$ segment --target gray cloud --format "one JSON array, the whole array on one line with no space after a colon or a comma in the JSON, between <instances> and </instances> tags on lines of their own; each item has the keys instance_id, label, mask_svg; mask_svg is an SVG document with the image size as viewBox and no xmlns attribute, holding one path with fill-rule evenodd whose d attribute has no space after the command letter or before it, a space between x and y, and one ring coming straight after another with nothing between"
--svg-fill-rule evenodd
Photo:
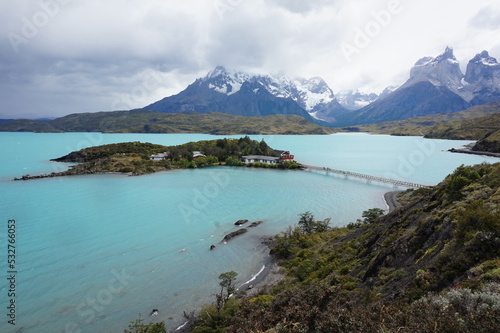
<instances>
[{"instance_id":1,"label":"gray cloud","mask_svg":"<svg viewBox=\"0 0 500 333\"><path fill-rule=\"evenodd\" d=\"M314 1L292 0L269 0L269 3L279 6L288 10L294 13L306 13L316 9L319 9L326 5L337 4L341 1L318 0Z\"/></svg>"},{"instance_id":2,"label":"gray cloud","mask_svg":"<svg viewBox=\"0 0 500 333\"><path fill-rule=\"evenodd\" d=\"M477 14L469 21L469 24L476 28L482 29L493 30L500 28L500 11L491 6L480 9Z\"/></svg>"},{"instance_id":3,"label":"gray cloud","mask_svg":"<svg viewBox=\"0 0 500 333\"><path fill-rule=\"evenodd\" d=\"M399 0L404 10L399 14L391 17L391 21L347 62L341 48L342 43L353 43L357 33L376 21L372 13L386 11L389 3L397 0L360 0L356 2L341 0L298 1L286 0L146 0L140 3L128 0L112 0L104 1L43 0L39 1L4 1L0 3L0 111L0 118L12 117L57 116L78 112L109 110L119 107L141 107L163 97L177 93L218 64L238 69L265 72L283 71L292 76L322 76L335 90L360 88L368 90L380 90L406 76L415 61L424 55L437 55L448 44L465 50L468 55L488 48L498 59L498 43L487 35L463 35L469 26L480 27L493 35L500 33L498 13L488 0L478 0L474 3L462 1L445 0L437 4L432 0L413 1ZM453 25L441 24L451 8L455 19ZM490 7L477 12L477 8L488 3Z\"/></svg>"}]
</instances>

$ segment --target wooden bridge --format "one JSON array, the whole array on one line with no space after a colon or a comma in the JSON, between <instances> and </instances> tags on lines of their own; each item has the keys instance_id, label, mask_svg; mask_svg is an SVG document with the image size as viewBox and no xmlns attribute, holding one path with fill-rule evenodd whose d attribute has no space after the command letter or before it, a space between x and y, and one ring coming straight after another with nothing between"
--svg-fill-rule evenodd
<instances>
[{"instance_id":1,"label":"wooden bridge","mask_svg":"<svg viewBox=\"0 0 500 333\"><path fill-rule=\"evenodd\" d=\"M323 172L330 173L340 174L347 177L350 176L357 178L364 179L370 181L392 184L395 186L400 186L410 188L424 188L429 189L432 187L420 184L409 182L374 176L357 173L353 172L334 169L326 167L322 167L300 164L306 170L325 171Z\"/></svg>"}]
</instances>

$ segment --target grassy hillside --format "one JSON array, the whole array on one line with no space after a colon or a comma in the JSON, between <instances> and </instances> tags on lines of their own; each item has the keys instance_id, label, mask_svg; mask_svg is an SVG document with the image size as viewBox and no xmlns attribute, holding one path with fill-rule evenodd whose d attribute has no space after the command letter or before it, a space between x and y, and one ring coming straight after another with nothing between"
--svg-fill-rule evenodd
<instances>
[{"instance_id":1,"label":"grassy hillside","mask_svg":"<svg viewBox=\"0 0 500 333\"><path fill-rule=\"evenodd\" d=\"M472 149L474 151L483 151L496 153L500 153L500 112L493 114L464 121L455 121L435 126L424 137L431 138L459 139L464 140L479 140Z\"/></svg>"},{"instance_id":2,"label":"grassy hillside","mask_svg":"<svg viewBox=\"0 0 500 333\"><path fill-rule=\"evenodd\" d=\"M21 119L19 120L11 120L4 122L0 123L0 131L9 132L37 132L44 133L63 132L55 128L48 122L39 121L35 120Z\"/></svg>"},{"instance_id":3,"label":"grassy hillside","mask_svg":"<svg viewBox=\"0 0 500 333\"><path fill-rule=\"evenodd\" d=\"M475 144L472 150L477 151L485 151L489 152L500 153L500 129L493 132L487 134Z\"/></svg>"},{"instance_id":4,"label":"grassy hillside","mask_svg":"<svg viewBox=\"0 0 500 333\"><path fill-rule=\"evenodd\" d=\"M359 131L372 132L381 134L400 135L417 135L415 136L427 135L434 127L439 128L441 124L452 122L468 121L472 119L496 113L500 113L500 102L495 102L473 107L463 111L449 114L442 114L418 117L408 119L399 121L386 122L382 123L343 128L347 131ZM473 140L477 140L481 138L479 135L471 139ZM445 137L448 139L452 139L452 137Z\"/></svg>"},{"instance_id":5,"label":"grassy hillside","mask_svg":"<svg viewBox=\"0 0 500 333\"><path fill-rule=\"evenodd\" d=\"M454 332L497 332L500 325L500 163L492 165L479 165L472 167L460 167L435 188L404 192L400 197L402 207L382 217L377 209L365 211L364 219L350 224L347 228L324 229L328 221L317 221L309 214L303 214L298 225L277 236L273 252L280 260L286 279L276 287L264 289L257 295L250 298L230 299L221 310L210 306L205 307L193 332L311 332Z\"/></svg>"},{"instance_id":6,"label":"grassy hillside","mask_svg":"<svg viewBox=\"0 0 500 333\"><path fill-rule=\"evenodd\" d=\"M457 121L453 121L434 126L424 137L431 138L464 140L476 140L484 138L487 135L500 130L500 112L496 113L471 119Z\"/></svg>"},{"instance_id":7,"label":"grassy hillside","mask_svg":"<svg viewBox=\"0 0 500 333\"><path fill-rule=\"evenodd\" d=\"M334 133L332 129L314 124L301 117L292 115L276 115L261 117L250 117L236 116L220 113L211 113L207 114L187 113L167 114L150 111L116 111L114 112L104 112L73 114L45 122L29 120L17 120L4 123L0 123L0 131L57 132L93 132L116 133L202 133L227 135L234 134L328 134Z\"/></svg>"}]
</instances>

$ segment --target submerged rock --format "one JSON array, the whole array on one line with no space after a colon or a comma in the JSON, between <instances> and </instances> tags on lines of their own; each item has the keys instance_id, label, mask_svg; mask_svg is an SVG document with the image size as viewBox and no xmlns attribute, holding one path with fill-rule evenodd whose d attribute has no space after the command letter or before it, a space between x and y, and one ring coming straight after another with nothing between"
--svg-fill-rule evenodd
<instances>
[{"instance_id":1,"label":"submerged rock","mask_svg":"<svg viewBox=\"0 0 500 333\"><path fill-rule=\"evenodd\" d=\"M243 220L239 220L234 223L234 225L235 225L239 226L244 224L248 222L250 220L244 219Z\"/></svg>"},{"instance_id":2,"label":"submerged rock","mask_svg":"<svg viewBox=\"0 0 500 333\"><path fill-rule=\"evenodd\" d=\"M241 229L237 230L228 234L223 238L222 242L228 241L233 238L237 236L241 235L247 232L249 230L245 229Z\"/></svg>"},{"instance_id":3,"label":"submerged rock","mask_svg":"<svg viewBox=\"0 0 500 333\"><path fill-rule=\"evenodd\" d=\"M248 226L248 228L252 228L257 226L261 224L262 223L264 222L262 221L258 221L254 222Z\"/></svg>"}]
</instances>

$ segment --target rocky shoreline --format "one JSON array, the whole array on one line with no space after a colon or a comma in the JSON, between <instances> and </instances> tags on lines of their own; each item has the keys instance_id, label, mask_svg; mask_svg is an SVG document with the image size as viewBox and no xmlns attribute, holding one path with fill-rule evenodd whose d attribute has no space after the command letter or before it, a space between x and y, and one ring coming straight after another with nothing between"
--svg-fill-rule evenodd
<instances>
[{"instance_id":1,"label":"rocky shoreline","mask_svg":"<svg viewBox=\"0 0 500 333\"><path fill-rule=\"evenodd\" d=\"M500 158L500 153L487 152L483 151L475 151L468 149L458 149L452 148L447 151L454 153L460 153L476 155L480 155L484 156L495 157Z\"/></svg>"}]
</instances>

